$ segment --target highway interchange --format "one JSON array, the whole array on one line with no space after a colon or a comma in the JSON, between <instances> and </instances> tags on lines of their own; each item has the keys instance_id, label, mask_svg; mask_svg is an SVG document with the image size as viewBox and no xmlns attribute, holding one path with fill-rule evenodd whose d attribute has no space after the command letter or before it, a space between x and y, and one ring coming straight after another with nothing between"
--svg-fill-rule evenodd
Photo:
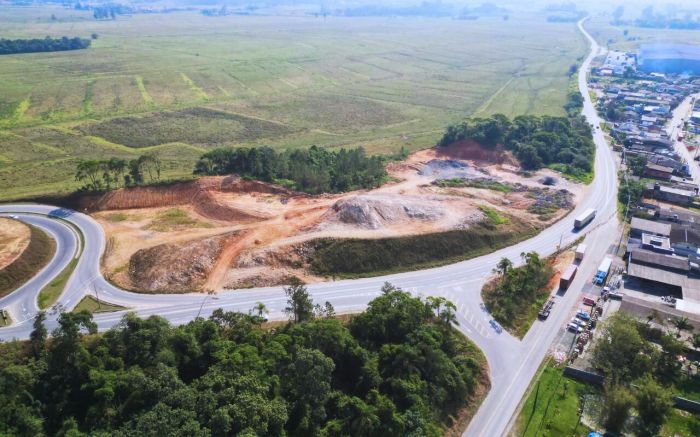
<instances>
[{"instance_id":1,"label":"highway interchange","mask_svg":"<svg viewBox=\"0 0 700 437\"><path fill-rule=\"evenodd\" d=\"M330 301L338 313L360 311L378 294L382 284L387 281L417 295L443 296L454 302L458 309L459 329L482 349L490 366L491 390L465 432L465 436L492 437L506 434L511 424L511 419L537 370L556 336L560 334L574 305L579 301L582 288L592 277L600 260L614 249L618 234L618 221L616 211L617 169L613 154L600 128L600 120L589 96L586 78L592 59L603 51L585 30L581 21L578 26L591 45L591 51L581 66L578 85L584 100L583 114L594 127L593 134L597 149L595 164L595 177L583 199L571 214L531 239L487 255L443 267L379 277L314 284L307 286L315 302ZM179 295L138 294L122 290L110 284L100 273L100 258L105 246L105 236L99 224L85 214L44 205L26 204L0 205L0 214L13 215L48 232L57 242L57 251L49 265L21 288L0 300L0 307L8 311L15 323L11 326L0 329L0 340L27 339L32 329L32 320L38 309L36 301L39 290L66 267L74 257L79 257L76 268L59 300L60 307L71 310L85 295L99 293L99 298L128 308L143 317L159 315L176 324L186 323L198 315L207 316L216 308L247 312L260 300L270 309L269 319L284 319L285 295L280 287L218 292L211 296L198 293ZM521 264L520 253L537 250L542 256L552 254L560 244L570 244L584 235L588 248L587 254L572 285L567 293L559 297L550 318L545 322L537 321L522 341L505 332L497 333L489 324L490 317L481 307L480 291L484 281L500 258L507 257L517 264ZM579 234L573 230L573 218L588 208L596 208L596 219ZM102 331L119 323L124 312L95 314L94 319ZM47 327L56 327L56 311L48 314Z\"/></svg>"}]
</instances>

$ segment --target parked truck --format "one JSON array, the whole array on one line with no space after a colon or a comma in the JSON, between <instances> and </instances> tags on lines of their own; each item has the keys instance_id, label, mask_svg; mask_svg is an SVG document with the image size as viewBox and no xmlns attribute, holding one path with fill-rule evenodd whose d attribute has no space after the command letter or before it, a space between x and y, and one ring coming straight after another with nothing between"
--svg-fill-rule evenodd
<instances>
[{"instance_id":1,"label":"parked truck","mask_svg":"<svg viewBox=\"0 0 700 437\"><path fill-rule=\"evenodd\" d=\"M590 208L576 218L574 222L574 229L581 229L591 222L595 217L597 210Z\"/></svg>"},{"instance_id":2,"label":"parked truck","mask_svg":"<svg viewBox=\"0 0 700 437\"><path fill-rule=\"evenodd\" d=\"M577 265L571 264L562 274L560 278L560 288L564 290L568 289L575 276L577 272Z\"/></svg>"},{"instance_id":3,"label":"parked truck","mask_svg":"<svg viewBox=\"0 0 700 437\"><path fill-rule=\"evenodd\" d=\"M607 277L609 273L612 263L612 259L610 256L606 256L603 260L599 266L593 281L596 285L600 285L604 284Z\"/></svg>"},{"instance_id":4,"label":"parked truck","mask_svg":"<svg viewBox=\"0 0 700 437\"><path fill-rule=\"evenodd\" d=\"M581 243L576 247L575 252L575 259L579 261L581 261L584 257L587 248L586 244Z\"/></svg>"}]
</instances>

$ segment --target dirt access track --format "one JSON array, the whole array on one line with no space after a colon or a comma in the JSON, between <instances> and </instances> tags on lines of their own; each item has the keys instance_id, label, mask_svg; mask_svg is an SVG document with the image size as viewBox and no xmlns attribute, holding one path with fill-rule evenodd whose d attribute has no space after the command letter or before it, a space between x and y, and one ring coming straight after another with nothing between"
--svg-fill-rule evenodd
<instances>
[{"instance_id":1,"label":"dirt access track","mask_svg":"<svg viewBox=\"0 0 700 437\"><path fill-rule=\"evenodd\" d=\"M392 181L376 189L338 194L313 196L234 176L210 177L168 185L117 190L101 196L91 196L81 199L81 207L88 209L104 228L107 236L107 246L103 262L103 273L120 286L143 292L172 292L213 290L284 284L293 276L308 282L325 280L311 274L296 260L305 242L319 238L385 238L468 228L476 223L501 217L510 218L539 227L557 220L567 213L583 194L584 187L566 180L556 173L546 169L530 173L522 172L511 154L498 150L485 150L472 143L461 143L446 148L418 151L404 161L390 163L387 168Z\"/></svg>"}]
</instances>

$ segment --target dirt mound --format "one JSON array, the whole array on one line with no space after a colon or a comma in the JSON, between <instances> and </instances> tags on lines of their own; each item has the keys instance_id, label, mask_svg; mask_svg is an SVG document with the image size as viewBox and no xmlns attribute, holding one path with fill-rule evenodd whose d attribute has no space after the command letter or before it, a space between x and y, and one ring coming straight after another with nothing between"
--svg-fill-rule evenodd
<instances>
[{"instance_id":1,"label":"dirt mound","mask_svg":"<svg viewBox=\"0 0 700 437\"><path fill-rule=\"evenodd\" d=\"M507 164L517 166L520 165L510 152L504 150L502 146L498 146L492 149L483 147L479 144L471 140L463 140L444 147L437 147L436 152L439 157L446 157L459 159L479 161L496 164Z\"/></svg>"},{"instance_id":2,"label":"dirt mound","mask_svg":"<svg viewBox=\"0 0 700 437\"><path fill-rule=\"evenodd\" d=\"M378 229L388 225L403 223L412 220L435 221L443 217L442 209L433 205L425 199L412 199L404 197L375 195L360 195L346 199L342 199L335 203L325 217L327 221L336 221L368 229Z\"/></svg>"},{"instance_id":3,"label":"dirt mound","mask_svg":"<svg viewBox=\"0 0 700 437\"><path fill-rule=\"evenodd\" d=\"M238 231L178 244L163 244L138 251L130 258L128 273L134 287L142 291L173 293L180 293L201 290L224 248L232 242L239 235Z\"/></svg>"},{"instance_id":4,"label":"dirt mound","mask_svg":"<svg viewBox=\"0 0 700 437\"><path fill-rule=\"evenodd\" d=\"M221 201L217 198L217 194L224 193L253 193L274 194L287 197L299 196L301 194L259 181L246 180L236 176L224 176L220 177L206 177L191 181L159 185L118 189L102 194L85 194L78 199L76 207L81 210L87 210L91 212L112 210L165 207L190 204L198 214L214 220L229 221L250 221L262 218L267 218L241 209Z\"/></svg>"}]
</instances>

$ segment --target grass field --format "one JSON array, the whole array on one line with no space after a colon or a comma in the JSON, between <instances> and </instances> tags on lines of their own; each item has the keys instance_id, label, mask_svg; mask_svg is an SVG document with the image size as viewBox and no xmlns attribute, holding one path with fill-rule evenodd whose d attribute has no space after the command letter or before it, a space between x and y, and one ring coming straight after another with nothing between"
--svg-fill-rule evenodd
<instances>
[{"instance_id":1,"label":"grass field","mask_svg":"<svg viewBox=\"0 0 700 437\"><path fill-rule=\"evenodd\" d=\"M578 411L581 406L581 397L597 389L564 376L562 368L556 366L550 363L546 363L531 388L516 422L514 435L526 437L585 436L590 430L584 425L579 423Z\"/></svg>"},{"instance_id":2,"label":"grass field","mask_svg":"<svg viewBox=\"0 0 700 437\"><path fill-rule=\"evenodd\" d=\"M610 48L616 50L628 50L632 51L636 50L639 44L652 43L667 43L700 44L700 32L695 30L642 28L633 26L614 26L610 24L611 17L606 15L593 18L588 22L587 27L601 45L606 45ZM624 30L628 30L628 36L623 35Z\"/></svg>"},{"instance_id":3,"label":"grass field","mask_svg":"<svg viewBox=\"0 0 700 437\"><path fill-rule=\"evenodd\" d=\"M510 19L486 18L475 21L439 19L271 17L206 17L194 12L121 16L115 21L95 21L85 12L44 5L40 8L3 6L0 23L5 38L100 35L87 50L2 56L0 64L0 172L1 200L74 190L78 185L72 177L77 158L115 156L129 159L146 152L156 152L165 163L164 178L190 175L195 158L212 146L265 144L280 148L306 147L313 144L330 147L363 146L373 153L391 153L403 146L411 150L432 146L447 124L473 114L561 114L570 80L566 71L585 54L586 46L572 23L554 25L538 15L511 14Z\"/></svg>"},{"instance_id":4,"label":"grass field","mask_svg":"<svg viewBox=\"0 0 700 437\"><path fill-rule=\"evenodd\" d=\"M95 298L93 296L87 295L76 306L73 310L73 312L87 311L91 313L111 312L118 311L126 309L126 308L121 306L99 301Z\"/></svg>"}]
</instances>

